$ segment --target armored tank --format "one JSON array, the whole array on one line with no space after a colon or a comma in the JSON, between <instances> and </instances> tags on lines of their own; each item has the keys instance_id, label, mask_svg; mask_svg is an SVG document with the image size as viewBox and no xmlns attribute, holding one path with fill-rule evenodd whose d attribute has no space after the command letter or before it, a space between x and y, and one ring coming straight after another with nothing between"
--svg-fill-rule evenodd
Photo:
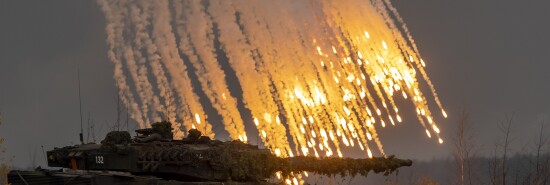
<instances>
[{"instance_id":1,"label":"armored tank","mask_svg":"<svg viewBox=\"0 0 550 185\"><path fill-rule=\"evenodd\" d=\"M105 139L99 145L94 143L56 148L47 152L48 167L60 167L73 170L122 172L137 176L152 176L156 178L181 182L238 182L258 184L273 176L276 172L280 172L284 175L306 171L328 175L354 175L358 174L365 175L371 171L377 173L383 173L388 174L403 166L409 166L413 163L409 160L396 159L392 156L366 159L338 158L334 157L320 158L301 156L286 158L279 158L266 149L260 149L254 145L247 144L237 140L224 142L217 140L212 140L206 136L202 136L200 131L195 129L189 130L187 137L181 140L173 140L171 124L167 122L152 123L152 128L136 130L136 135L133 139L127 131L115 131L108 133Z\"/></svg>"}]
</instances>

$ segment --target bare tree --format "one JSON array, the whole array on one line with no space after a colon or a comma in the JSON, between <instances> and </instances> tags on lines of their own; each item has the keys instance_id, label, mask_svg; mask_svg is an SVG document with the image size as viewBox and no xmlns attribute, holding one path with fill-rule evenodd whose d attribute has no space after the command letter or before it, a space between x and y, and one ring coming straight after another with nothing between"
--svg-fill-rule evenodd
<instances>
[{"instance_id":1,"label":"bare tree","mask_svg":"<svg viewBox=\"0 0 550 185\"><path fill-rule=\"evenodd\" d=\"M512 128L514 114L509 115L505 115L505 119L498 124L499 131L503 134L503 140L500 140L495 143L495 146L492 160L490 162L490 180L491 184L495 185L499 184L506 185L506 183L508 172L508 155L509 149L512 139L510 138L511 132L511 126ZM502 151L497 150L501 147ZM502 152L499 157L499 152Z\"/></svg>"},{"instance_id":2,"label":"bare tree","mask_svg":"<svg viewBox=\"0 0 550 185\"><path fill-rule=\"evenodd\" d=\"M511 129L511 128L513 121L514 114L510 115L511 116L506 115L505 118L504 122L501 122L500 127L501 132L504 134L503 149L502 160L501 171L502 177L501 175L503 185L506 185L506 179L508 171L507 160L508 162L508 152L511 141L510 137Z\"/></svg>"},{"instance_id":3,"label":"bare tree","mask_svg":"<svg viewBox=\"0 0 550 185\"><path fill-rule=\"evenodd\" d=\"M546 152L545 158L543 164L542 169L544 169L543 174L542 184L550 184L550 152ZM550 146L548 150L549 151L550 151Z\"/></svg>"},{"instance_id":4,"label":"bare tree","mask_svg":"<svg viewBox=\"0 0 550 185\"><path fill-rule=\"evenodd\" d=\"M473 135L471 132L471 126L468 120L469 115L466 109L464 109L460 118L458 121L456 134L454 137L454 149L453 156L455 160L458 170L459 181L461 185L469 184L473 184L471 171L472 171L471 159L474 146Z\"/></svg>"},{"instance_id":5,"label":"bare tree","mask_svg":"<svg viewBox=\"0 0 550 185\"><path fill-rule=\"evenodd\" d=\"M543 173L542 184L550 184L550 152L547 152L543 161L545 161L541 164L543 164L542 169L544 169ZM550 151L550 147L549 146L548 151Z\"/></svg>"},{"instance_id":6,"label":"bare tree","mask_svg":"<svg viewBox=\"0 0 550 185\"><path fill-rule=\"evenodd\" d=\"M489 171L490 181L492 185L496 185L499 184L498 172L499 160L497 156L498 147L498 143L495 143L495 145L493 151L493 156L489 163L488 168L489 166Z\"/></svg>"},{"instance_id":7,"label":"bare tree","mask_svg":"<svg viewBox=\"0 0 550 185\"><path fill-rule=\"evenodd\" d=\"M11 169L10 164L9 166L9 161L13 160L13 156L11 159L7 159L3 157L0 157L0 184L7 184L7 175ZM6 148L2 145L4 142L4 138L0 137L0 154L2 154L6 152ZM0 113L0 126L2 123L2 117Z\"/></svg>"},{"instance_id":8,"label":"bare tree","mask_svg":"<svg viewBox=\"0 0 550 185\"><path fill-rule=\"evenodd\" d=\"M541 123L539 133L537 140L535 144L535 157L534 166L535 166L533 178L531 184L546 184L548 180L548 174L550 170L548 164L548 158L549 158L548 154L544 154L544 148L548 143L549 140L548 135L545 135L545 130L546 126L544 120L542 120Z\"/></svg>"}]
</instances>

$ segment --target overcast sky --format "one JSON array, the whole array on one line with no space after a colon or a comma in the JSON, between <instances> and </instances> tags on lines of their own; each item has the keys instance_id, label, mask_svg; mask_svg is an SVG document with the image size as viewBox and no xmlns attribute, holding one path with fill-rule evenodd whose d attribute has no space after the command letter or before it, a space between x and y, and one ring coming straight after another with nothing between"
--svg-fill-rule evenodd
<instances>
[{"instance_id":1,"label":"overcast sky","mask_svg":"<svg viewBox=\"0 0 550 185\"><path fill-rule=\"evenodd\" d=\"M451 136L461 110L465 108L471 113L470 121L473 125L479 153L489 153L498 137L497 123L507 114L515 114L512 136L515 151L528 149L538 130L541 120L547 119L550 112L550 35L549 11L550 1L491 0L483 1L394 0L395 5L407 24L427 64L426 69L434 84L442 102L450 116L441 124L445 145L440 145L428 138L412 113L406 118L407 122L397 127L388 127L379 131L387 154L393 154L403 158L426 159L448 156L452 147ZM33 157L38 165L45 166L45 160L41 150L42 145L48 150L54 147L78 143L79 122L77 68L80 68L82 88L84 123L86 123L89 111L96 126L97 139L101 139L116 120L116 91L113 78L113 65L107 60L103 15L94 1L13 1L2 0L0 4L0 110L4 123L0 127L0 136L4 137L7 153L3 157L15 155L14 166L29 167Z\"/></svg>"}]
</instances>

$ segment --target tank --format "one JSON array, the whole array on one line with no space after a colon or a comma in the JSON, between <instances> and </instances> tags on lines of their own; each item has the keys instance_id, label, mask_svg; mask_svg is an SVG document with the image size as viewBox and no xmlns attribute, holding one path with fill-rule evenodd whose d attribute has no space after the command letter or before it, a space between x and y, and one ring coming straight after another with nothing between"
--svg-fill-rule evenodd
<instances>
[{"instance_id":1,"label":"tank","mask_svg":"<svg viewBox=\"0 0 550 185\"><path fill-rule=\"evenodd\" d=\"M133 139L127 131L111 131L99 145L93 143L57 148L47 152L48 166L75 170L124 172L136 176L151 176L162 179L183 182L254 182L258 183L265 182L277 172L284 176L293 173L299 173L304 171L327 175L364 175L371 172L388 174L403 166L409 166L413 163L409 160L396 159L392 156L366 159L360 159L329 157L319 158L304 156L299 156L287 158L279 158L266 149L261 149L256 146L238 141L225 141L213 140L206 136L202 136L200 131L195 129L189 130L187 137L180 140L173 139L171 124L165 121L152 124L152 128L140 129L136 130L136 135Z\"/></svg>"}]
</instances>

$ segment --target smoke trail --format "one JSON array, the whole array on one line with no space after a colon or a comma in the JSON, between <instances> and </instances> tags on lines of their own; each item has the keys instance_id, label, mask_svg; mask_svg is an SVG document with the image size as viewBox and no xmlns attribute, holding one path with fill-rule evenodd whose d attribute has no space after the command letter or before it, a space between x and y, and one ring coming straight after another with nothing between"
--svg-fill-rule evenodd
<instances>
[{"instance_id":1,"label":"smoke trail","mask_svg":"<svg viewBox=\"0 0 550 185\"><path fill-rule=\"evenodd\" d=\"M124 52L125 59L127 64L129 73L133 80L135 85L136 91L138 93L138 97L140 98L142 103L141 107L141 111L142 111L144 117L143 124L148 125L149 125L149 121L146 115L147 115L148 111L148 103L149 103L146 98L147 98L143 89L143 85L141 80L138 76L136 61L135 61L133 48L129 45Z\"/></svg>"},{"instance_id":2,"label":"smoke trail","mask_svg":"<svg viewBox=\"0 0 550 185\"><path fill-rule=\"evenodd\" d=\"M150 40L148 34L146 30L147 25L146 14L142 13L142 12L136 4L131 4L129 10L130 8L130 15L135 37L134 39L134 53L137 63L129 63L128 67L132 77L137 83L135 84L138 92L143 103L143 112L148 111L146 107L150 105L149 109L150 109L152 116L152 121L160 121L159 113L165 113L166 111L164 107L160 102L159 97L154 93L153 88L149 80L148 73L148 69L146 64L147 58L141 54L146 50L146 45ZM163 92L159 93L163 95Z\"/></svg>"},{"instance_id":3,"label":"smoke trail","mask_svg":"<svg viewBox=\"0 0 550 185\"><path fill-rule=\"evenodd\" d=\"M181 40L179 46L181 51L187 56L194 67L198 79L201 83L202 90L205 92L214 108L221 114L225 128L229 133L231 138L246 141L246 135L243 122L237 109L237 104L235 98L231 96L225 80L225 75L221 67L217 62L214 46L214 39L212 22L199 1L191 1L189 2L182 2L190 9L181 9L177 8L176 17L183 17L183 21L177 24L178 33ZM194 46L190 43L195 43ZM184 19L186 17L189 19Z\"/></svg>"},{"instance_id":4,"label":"smoke trail","mask_svg":"<svg viewBox=\"0 0 550 185\"><path fill-rule=\"evenodd\" d=\"M237 77L242 87L245 106L250 109L262 140L268 147L274 149L282 146L272 143L277 140L273 138L266 138L272 136L274 132L270 124L278 124L273 122L273 120L280 120L277 118L277 108L269 91L265 90L270 88L267 83L268 79L265 75L258 72L255 68L255 61L261 60L254 56L254 49L249 44L245 35L240 28L236 16L236 11L229 4L232 2L221 1L223 9L219 10L220 5L215 2L211 3L212 14L214 21L217 21L219 30L219 39L226 54L229 59L229 63L233 69L237 72Z\"/></svg>"},{"instance_id":5,"label":"smoke trail","mask_svg":"<svg viewBox=\"0 0 550 185\"><path fill-rule=\"evenodd\" d=\"M203 110L202 106L199 102L198 97L193 91L192 85L188 75L187 69L180 56L177 48L175 37L172 31L172 27L170 24L170 13L167 1L155 1L153 19L153 37L158 49L163 62L171 76L173 87L180 97L179 108L182 108L182 115L183 123L187 129L196 128L204 132L204 134L213 136L212 127L206 120L206 115Z\"/></svg>"},{"instance_id":6,"label":"smoke trail","mask_svg":"<svg viewBox=\"0 0 550 185\"><path fill-rule=\"evenodd\" d=\"M115 1L98 0L98 3L105 14L107 22L106 30L107 36L106 40L109 46L108 55L109 59L114 63L114 77L117 85L119 89L119 95L123 103L128 107L131 116L134 120L138 122L140 127L143 128L146 126L142 117L142 114L138 106L137 102L134 101L133 93L130 89L130 87L127 83L122 67L122 53L121 49L125 43L123 36L123 28L124 30L123 17L121 7L117 5Z\"/></svg>"},{"instance_id":7,"label":"smoke trail","mask_svg":"<svg viewBox=\"0 0 550 185\"><path fill-rule=\"evenodd\" d=\"M275 102L288 102L285 91L291 86L285 86L285 82L292 82L295 76L287 74L297 74L293 72L298 68L289 59L283 58L290 49L283 48L280 41L275 38L290 34L285 33L286 30L278 29L280 24L279 20L271 18L278 14L282 16L278 18L284 19L284 13L273 11L282 9L278 9L279 4L272 4L273 6L269 7L261 3L257 3L241 2L239 0L235 6L241 17L240 17L244 27L243 31L247 37L252 47L261 54L256 62L256 70L266 78L268 83L267 88L263 91L270 91ZM286 155L290 155L295 152L290 151L288 144L288 140L286 136L286 129L283 124L273 123L273 115L279 114L268 113L264 113L264 121L267 122L263 127L262 133L264 132L268 133L263 135L266 139L268 144L274 148L276 154ZM294 45L290 42L286 46L291 49ZM282 69L288 70L286 74L282 72ZM261 33L256 30L266 30ZM278 106L273 110L279 110Z\"/></svg>"},{"instance_id":8,"label":"smoke trail","mask_svg":"<svg viewBox=\"0 0 550 185\"><path fill-rule=\"evenodd\" d=\"M164 119L166 119L173 123L176 123L176 109L174 103L173 90L170 85L161 62L161 58L157 52L157 48L152 39L147 29L151 25L148 20L151 18L151 2L147 1L137 1L139 2L131 5L131 12L135 13L134 18L136 23L135 28L136 36L135 41L137 48L144 48L147 56L147 60L151 68L153 76L156 80L156 89L158 89L159 97L162 97L163 103L159 102L157 111L160 114L164 114ZM141 76L145 77L147 76L144 72ZM157 97L153 100L156 101Z\"/></svg>"}]
</instances>

